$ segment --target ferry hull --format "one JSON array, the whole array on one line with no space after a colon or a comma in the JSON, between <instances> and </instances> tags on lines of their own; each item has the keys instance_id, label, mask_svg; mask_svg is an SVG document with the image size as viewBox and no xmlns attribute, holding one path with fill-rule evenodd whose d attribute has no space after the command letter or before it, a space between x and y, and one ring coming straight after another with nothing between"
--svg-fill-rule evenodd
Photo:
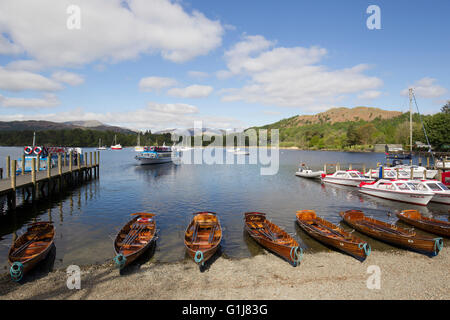
<instances>
[{"instance_id":1,"label":"ferry hull","mask_svg":"<svg viewBox=\"0 0 450 320\"><path fill-rule=\"evenodd\" d=\"M448 193L435 193L435 194L431 200L431 202L439 203L444 204L450 205L450 194Z\"/></svg>"},{"instance_id":2,"label":"ferry hull","mask_svg":"<svg viewBox=\"0 0 450 320\"><path fill-rule=\"evenodd\" d=\"M140 165L145 165L158 164L171 162L174 160L171 158L161 158L157 159L143 158L139 158L137 159Z\"/></svg>"},{"instance_id":3,"label":"ferry hull","mask_svg":"<svg viewBox=\"0 0 450 320\"><path fill-rule=\"evenodd\" d=\"M342 185L357 187L358 186L362 183L360 182L369 182L373 180L366 179L368 180L360 179L347 179L328 177L324 177L326 178L322 178L323 183L324 182Z\"/></svg>"}]
</instances>

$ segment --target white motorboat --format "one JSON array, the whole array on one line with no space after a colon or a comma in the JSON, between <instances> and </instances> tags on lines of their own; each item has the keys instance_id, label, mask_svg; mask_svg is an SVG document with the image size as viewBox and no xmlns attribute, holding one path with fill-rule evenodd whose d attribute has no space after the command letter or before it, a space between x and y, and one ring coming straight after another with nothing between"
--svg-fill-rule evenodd
<instances>
[{"instance_id":1,"label":"white motorboat","mask_svg":"<svg viewBox=\"0 0 450 320\"><path fill-rule=\"evenodd\" d=\"M421 183L428 189L426 190L430 191L434 193L433 199L432 197L431 202L435 202L450 205L450 189L449 189L441 182L437 180L421 180Z\"/></svg>"},{"instance_id":2,"label":"white motorboat","mask_svg":"<svg viewBox=\"0 0 450 320\"><path fill-rule=\"evenodd\" d=\"M373 179L367 178L360 172L356 170L339 170L332 174L327 174L323 173L321 176L322 182L325 182L337 184L351 186L358 186L362 182L371 182L375 180Z\"/></svg>"},{"instance_id":3,"label":"white motorboat","mask_svg":"<svg viewBox=\"0 0 450 320\"><path fill-rule=\"evenodd\" d=\"M304 164L303 164L299 167L298 171L295 174L298 176L306 178L320 178L323 173L324 175L324 171L314 171L312 170Z\"/></svg>"},{"instance_id":4,"label":"white motorboat","mask_svg":"<svg viewBox=\"0 0 450 320\"><path fill-rule=\"evenodd\" d=\"M157 164L171 162L176 158L173 153L171 147L161 146L163 147L157 146L152 146L150 147L144 147L144 151L135 156L135 158L139 163L140 165Z\"/></svg>"},{"instance_id":5,"label":"white motorboat","mask_svg":"<svg viewBox=\"0 0 450 320\"><path fill-rule=\"evenodd\" d=\"M438 171L439 170L426 169L426 167L414 165L410 166L411 165L398 165L392 168L396 169L397 168L402 169L407 172L408 172L409 177L411 180L411 167L413 171L413 175L412 179L424 179L424 178L428 179L432 179L437 175ZM426 177L424 177L425 169L426 171Z\"/></svg>"},{"instance_id":6,"label":"white motorboat","mask_svg":"<svg viewBox=\"0 0 450 320\"><path fill-rule=\"evenodd\" d=\"M360 184L360 192L366 194L386 199L404 202L421 205L427 205L429 201L433 198L435 194L427 189L420 181L414 180L408 180L404 179L394 180L381 179L371 183L364 182Z\"/></svg>"}]
</instances>

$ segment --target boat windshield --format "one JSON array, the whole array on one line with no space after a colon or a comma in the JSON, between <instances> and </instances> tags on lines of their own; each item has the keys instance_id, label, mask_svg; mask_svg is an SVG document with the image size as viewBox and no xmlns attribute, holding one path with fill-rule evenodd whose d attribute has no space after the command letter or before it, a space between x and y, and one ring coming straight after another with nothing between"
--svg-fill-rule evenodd
<instances>
[{"instance_id":1,"label":"boat windshield","mask_svg":"<svg viewBox=\"0 0 450 320\"><path fill-rule=\"evenodd\" d=\"M397 182L396 184L399 189L402 190L411 190L408 186L408 184L404 182Z\"/></svg>"},{"instance_id":2,"label":"boat windshield","mask_svg":"<svg viewBox=\"0 0 450 320\"><path fill-rule=\"evenodd\" d=\"M441 189L445 191L450 190L446 187L448 186L446 186L441 182L436 183L438 184L438 187L439 185Z\"/></svg>"},{"instance_id":3,"label":"boat windshield","mask_svg":"<svg viewBox=\"0 0 450 320\"><path fill-rule=\"evenodd\" d=\"M362 174L361 174L358 172L349 172L350 176L353 178L363 178Z\"/></svg>"},{"instance_id":4,"label":"boat windshield","mask_svg":"<svg viewBox=\"0 0 450 320\"><path fill-rule=\"evenodd\" d=\"M411 190L416 191L414 190L421 191L426 191L426 187L419 183L412 182L408 182L408 184Z\"/></svg>"}]
</instances>

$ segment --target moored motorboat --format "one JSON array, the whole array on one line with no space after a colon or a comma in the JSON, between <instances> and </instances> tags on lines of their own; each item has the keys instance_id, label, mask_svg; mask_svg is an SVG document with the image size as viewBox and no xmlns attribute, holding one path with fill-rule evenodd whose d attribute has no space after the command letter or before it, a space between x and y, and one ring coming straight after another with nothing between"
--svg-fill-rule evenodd
<instances>
[{"instance_id":1,"label":"moored motorboat","mask_svg":"<svg viewBox=\"0 0 450 320\"><path fill-rule=\"evenodd\" d=\"M327 174L323 173L321 176L322 182L351 186L358 186L362 182L371 182L375 179L367 178L358 171L356 170L339 170L332 174Z\"/></svg>"},{"instance_id":2,"label":"moored motorboat","mask_svg":"<svg viewBox=\"0 0 450 320\"><path fill-rule=\"evenodd\" d=\"M271 251L288 261L293 265L296 266L300 263L303 253L302 249L298 244L296 240L286 232L276 225L266 219L265 213L255 212L246 212L244 215L244 219L245 229L252 238L261 245Z\"/></svg>"},{"instance_id":3,"label":"moored motorboat","mask_svg":"<svg viewBox=\"0 0 450 320\"><path fill-rule=\"evenodd\" d=\"M205 262L212 257L219 247L222 237L222 231L219 219L215 212L197 212L186 229L184 242L188 253L198 265L204 266Z\"/></svg>"},{"instance_id":4,"label":"moored motorboat","mask_svg":"<svg viewBox=\"0 0 450 320\"><path fill-rule=\"evenodd\" d=\"M346 223L360 232L377 239L386 242L402 247L414 250L423 253L431 255L437 255L443 247L443 239L439 237L434 238L422 235L417 235L416 232L395 226L391 224L365 216L363 212L359 210L349 210L344 212L340 212L340 215Z\"/></svg>"},{"instance_id":5,"label":"moored motorboat","mask_svg":"<svg viewBox=\"0 0 450 320\"><path fill-rule=\"evenodd\" d=\"M54 240L55 232L52 222L36 222L29 225L25 233L18 238L13 244L8 253L8 260L11 266L10 269L11 278L15 281L20 281L25 273L32 269L37 263L46 258L50 250Z\"/></svg>"},{"instance_id":6,"label":"moored motorboat","mask_svg":"<svg viewBox=\"0 0 450 320\"><path fill-rule=\"evenodd\" d=\"M450 158L442 158L444 159L436 160L435 163L435 167L439 169L446 169L446 170L450 169Z\"/></svg>"},{"instance_id":7,"label":"moored motorboat","mask_svg":"<svg viewBox=\"0 0 450 320\"><path fill-rule=\"evenodd\" d=\"M427 169L426 167L414 165L406 165L400 164L393 167L391 168L395 169L399 168L397 169L403 170L408 173L409 179L433 179L437 174L438 170L431 169ZM412 172L413 177L411 178L411 170Z\"/></svg>"},{"instance_id":8,"label":"moored motorboat","mask_svg":"<svg viewBox=\"0 0 450 320\"><path fill-rule=\"evenodd\" d=\"M117 235L114 241L114 251L116 255L114 258L115 265L121 269L133 262L147 250L156 238L156 227L155 214L151 213L133 213L134 218L124 225Z\"/></svg>"},{"instance_id":9,"label":"moored motorboat","mask_svg":"<svg viewBox=\"0 0 450 320\"><path fill-rule=\"evenodd\" d=\"M414 226L418 228L441 236L450 237L450 223L445 221L435 219L422 216L417 210L404 210L399 213L397 213L397 217L402 221L406 223Z\"/></svg>"},{"instance_id":10,"label":"moored motorboat","mask_svg":"<svg viewBox=\"0 0 450 320\"><path fill-rule=\"evenodd\" d=\"M377 169L372 169L367 171L367 172L363 175L370 178L381 179L409 179L410 175L411 174L407 172L403 169L399 168L384 167L380 167Z\"/></svg>"},{"instance_id":11,"label":"moored motorboat","mask_svg":"<svg viewBox=\"0 0 450 320\"><path fill-rule=\"evenodd\" d=\"M370 255L371 249L370 245L366 242L326 220L317 216L314 210L299 210L296 215L298 225L309 235L315 239L325 244L329 245L350 255L360 260L364 260Z\"/></svg>"},{"instance_id":12,"label":"moored motorboat","mask_svg":"<svg viewBox=\"0 0 450 320\"><path fill-rule=\"evenodd\" d=\"M437 180L421 180L421 182L425 187L428 191L430 191L434 193L434 195L431 200L431 202L433 202L445 204L450 205L450 189L449 189L441 182Z\"/></svg>"},{"instance_id":13,"label":"moored motorboat","mask_svg":"<svg viewBox=\"0 0 450 320\"><path fill-rule=\"evenodd\" d=\"M323 173L324 175L324 171L314 171L308 167L304 164L301 164L298 170L295 174L298 176L306 178L320 178Z\"/></svg>"},{"instance_id":14,"label":"moored motorboat","mask_svg":"<svg viewBox=\"0 0 450 320\"><path fill-rule=\"evenodd\" d=\"M375 182L369 183L364 182L360 184L359 192L366 194L390 200L405 202L420 205L427 205L429 201L433 198L434 194L433 192L429 191L417 180L403 180L405 179L391 180L381 179Z\"/></svg>"}]
</instances>

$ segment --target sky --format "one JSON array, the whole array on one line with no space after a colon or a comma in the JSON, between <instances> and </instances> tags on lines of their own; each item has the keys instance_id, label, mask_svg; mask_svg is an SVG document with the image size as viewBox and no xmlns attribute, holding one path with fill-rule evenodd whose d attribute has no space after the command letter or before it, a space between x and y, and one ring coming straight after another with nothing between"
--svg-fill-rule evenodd
<instances>
[{"instance_id":1,"label":"sky","mask_svg":"<svg viewBox=\"0 0 450 320\"><path fill-rule=\"evenodd\" d=\"M161 130L171 128L192 128L195 121L201 121L204 127L228 129L263 125L300 114L313 114L337 107L367 106L405 112L409 110L408 88L413 87L421 114L436 114L450 97L450 23L450 2L446 0L424 1L415 0L377 1L300 1L170 0L0 0L0 121L25 120L73 121L80 120L96 120L137 130ZM368 19L370 26L379 21L379 28L368 28ZM368 9L372 5L379 7L379 13Z\"/></svg>"}]
</instances>

